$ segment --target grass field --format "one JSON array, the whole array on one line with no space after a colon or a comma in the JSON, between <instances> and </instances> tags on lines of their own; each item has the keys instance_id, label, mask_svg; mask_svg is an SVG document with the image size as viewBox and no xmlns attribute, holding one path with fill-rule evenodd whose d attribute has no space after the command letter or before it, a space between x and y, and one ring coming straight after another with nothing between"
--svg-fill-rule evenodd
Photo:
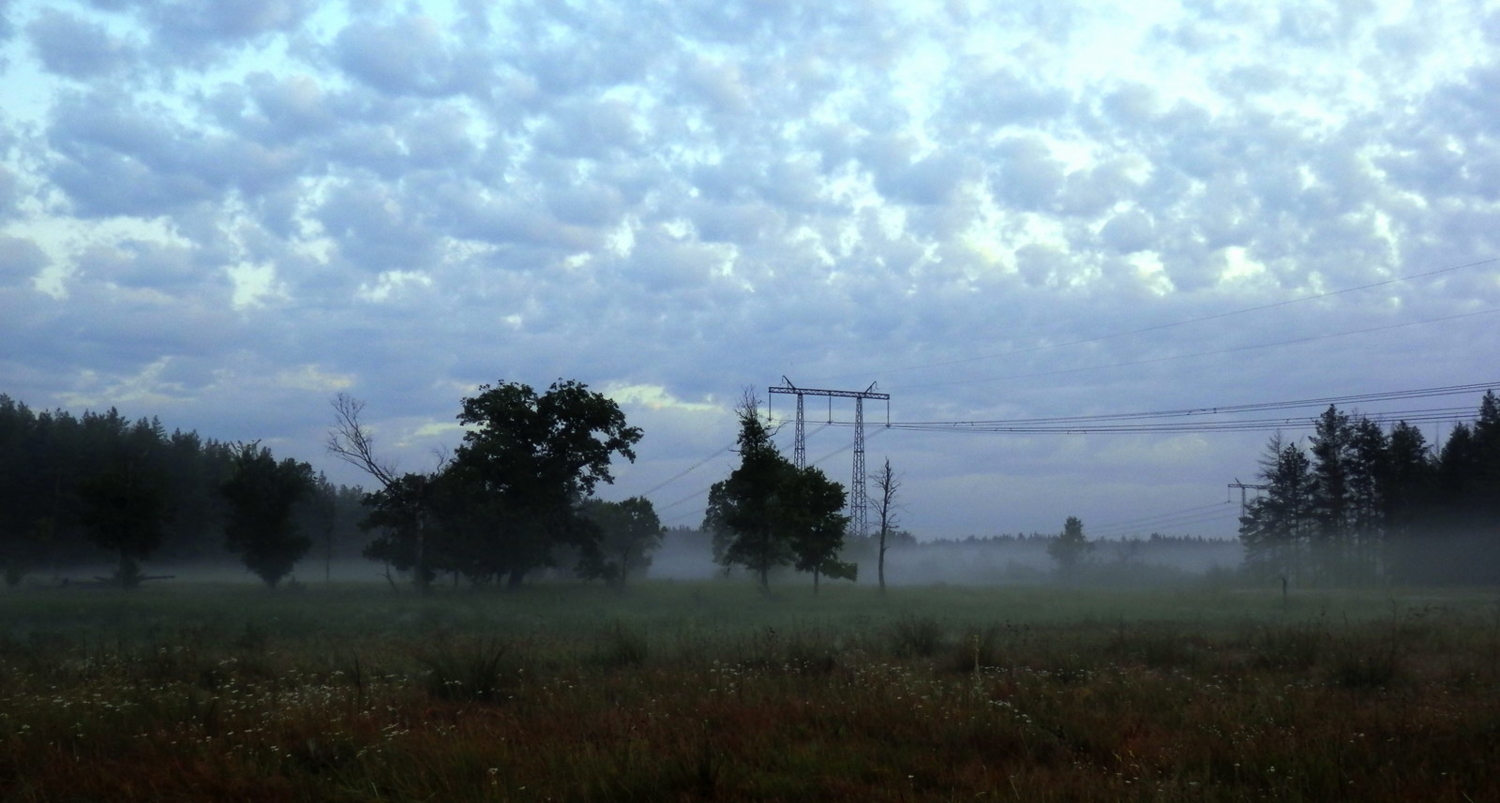
<instances>
[{"instance_id":1,"label":"grass field","mask_svg":"<svg viewBox=\"0 0 1500 803\"><path fill-rule=\"evenodd\" d=\"M85 589L21 589L0 595L0 800L406 801L543 800L1132 800L1481 801L1500 798L1500 595L1493 591L1303 592L1284 605L1279 593L1225 589L1125 592L1042 589L894 588L884 597L865 587L831 586L817 600L799 586L765 599L745 582L644 583L622 594L594 586L540 584L512 594L445 589L427 600L374 585L310 586L300 593L232 585L157 584L134 593Z\"/></svg>"}]
</instances>

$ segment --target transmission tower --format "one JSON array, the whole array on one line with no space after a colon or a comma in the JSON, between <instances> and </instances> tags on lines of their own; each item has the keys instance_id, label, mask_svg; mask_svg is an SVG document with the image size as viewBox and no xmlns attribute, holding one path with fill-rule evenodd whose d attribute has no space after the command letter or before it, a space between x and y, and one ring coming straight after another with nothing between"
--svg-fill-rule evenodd
<instances>
[{"instance_id":1,"label":"transmission tower","mask_svg":"<svg viewBox=\"0 0 1500 803\"><path fill-rule=\"evenodd\" d=\"M1246 514L1248 505L1247 490L1255 490L1260 491L1269 490L1271 486L1267 484L1247 484L1240 482L1237 477L1235 482L1228 484L1228 488L1233 489L1237 488L1241 490L1241 516Z\"/></svg>"},{"instance_id":2,"label":"transmission tower","mask_svg":"<svg viewBox=\"0 0 1500 803\"><path fill-rule=\"evenodd\" d=\"M793 463L800 469L805 467L805 411L804 400L806 396L824 396L829 398L831 422L832 398L853 398L855 402L855 430L853 464L853 473L848 503L850 519L849 532L862 537L866 532L867 496L865 482L865 450L863 401L867 399L884 400L887 404L887 425L889 425L889 394L874 391L877 384L873 383L863 391L799 388L783 375L784 385L767 388L770 395L783 394L796 396L796 415L794 431Z\"/></svg>"}]
</instances>

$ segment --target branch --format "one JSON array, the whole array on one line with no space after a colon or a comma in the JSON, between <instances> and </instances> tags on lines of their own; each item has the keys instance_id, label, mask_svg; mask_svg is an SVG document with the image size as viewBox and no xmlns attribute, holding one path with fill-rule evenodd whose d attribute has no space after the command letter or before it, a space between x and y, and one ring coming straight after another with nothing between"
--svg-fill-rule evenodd
<instances>
[{"instance_id":1,"label":"branch","mask_svg":"<svg viewBox=\"0 0 1500 803\"><path fill-rule=\"evenodd\" d=\"M329 430L326 445L328 451L340 459L368 473L387 489L391 488L396 482L394 465L376 460L373 450L373 438L363 427L359 418L365 404L345 393L339 393L331 402L335 415L335 426Z\"/></svg>"}]
</instances>

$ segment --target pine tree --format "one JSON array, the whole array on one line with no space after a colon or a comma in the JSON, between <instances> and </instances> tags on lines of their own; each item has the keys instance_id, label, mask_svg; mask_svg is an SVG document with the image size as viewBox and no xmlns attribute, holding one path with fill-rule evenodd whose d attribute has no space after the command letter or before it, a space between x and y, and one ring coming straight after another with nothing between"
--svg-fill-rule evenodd
<instances>
[{"instance_id":1,"label":"pine tree","mask_svg":"<svg viewBox=\"0 0 1500 803\"><path fill-rule=\"evenodd\" d=\"M1262 458L1260 476L1268 486L1265 494L1250 503L1241 519L1240 536L1246 551L1246 561L1251 570L1264 576L1282 577L1292 581L1301 581L1304 564L1302 557L1313 528L1313 479L1310 462L1305 452L1294 443L1286 443L1278 432L1268 442L1266 455Z\"/></svg>"},{"instance_id":2,"label":"pine tree","mask_svg":"<svg viewBox=\"0 0 1500 803\"><path fill-rule=\"evenodd\" d=\"M1313 489L1313 512L1316 523L1316 536L1313 546L1314 565L1322 580L1330 580L1346 571L1350 555L1352 499L1350 480L1353 446L1353 429L1349 416L1331 405L1317 420L1311 442Z\"/></svg>"}]
</instances>

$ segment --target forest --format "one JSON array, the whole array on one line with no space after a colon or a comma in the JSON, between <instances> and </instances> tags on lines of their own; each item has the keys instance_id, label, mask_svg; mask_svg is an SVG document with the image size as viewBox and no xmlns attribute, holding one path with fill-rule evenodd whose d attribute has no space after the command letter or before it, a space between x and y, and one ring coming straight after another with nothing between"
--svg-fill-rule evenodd
<instances>
[{"instance_id":1,"label":"forest","mask_svg":"<svg viewBox=\"0 0 1500 803\"><path fill-rule=\"evenodd\" d=\"M1500 402L1491 390L1483 398L1473 423L1456 423L1439 449L1430 447L1420 429L1400 421L1388 432L1367 418L1330 407L1320 417L1306 448L1279 435L1272 437L1261 460L1262 495L1248 505L1240 527L1247 569L1252 575L1281 577L1298 584L1330 585L1384 581L1406 584L1488 584L1500 582Z\"/></svg>"}]
</instances>

